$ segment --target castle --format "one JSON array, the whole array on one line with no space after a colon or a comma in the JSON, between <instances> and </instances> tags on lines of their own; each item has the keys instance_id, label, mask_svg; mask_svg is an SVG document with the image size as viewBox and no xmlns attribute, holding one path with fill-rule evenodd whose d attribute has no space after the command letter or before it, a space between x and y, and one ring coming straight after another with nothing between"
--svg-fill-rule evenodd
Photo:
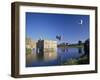
<instances>
[{"instance_id":1,"label":"castle","mask_svg":"<svg viewBox=\"0 0 100 80\"><path fill-rule=\"evenodd\" d=\"M31 54L35 54L36 55L38 59L47 61L48 60L52 60L57 58L57 41L49 40L42 40L34 41L30 39L26 39L26 48L31 49Z\"/></svg>"}]
</instances>

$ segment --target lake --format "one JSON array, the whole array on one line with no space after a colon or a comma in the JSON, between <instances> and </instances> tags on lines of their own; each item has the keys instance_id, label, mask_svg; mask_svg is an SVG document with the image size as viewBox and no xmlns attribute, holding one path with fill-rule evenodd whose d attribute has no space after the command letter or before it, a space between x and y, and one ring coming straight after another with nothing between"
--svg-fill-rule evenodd
<instances>
[{"instance_id":1,"label":"lake","mask_svg":"<svg viewBox=\"0 0 100 80\"><path fill-rule=\"evenodd\" d=\"M53 56L49 54L55 54L55 52L48 52L47 54L47 58L44 60L39 60L37 57L36 53L30 54L26 56L26 67L36 67L39 66L37 67L42 66L54 66L63 65L64 62L66 62L71 59L78 59L83 53L84 55L84 51L82 48L80 52L79 48L70 48L64 49L58 48L56 53L57 55L58 56Z\"/></svg>"}]
</instances>

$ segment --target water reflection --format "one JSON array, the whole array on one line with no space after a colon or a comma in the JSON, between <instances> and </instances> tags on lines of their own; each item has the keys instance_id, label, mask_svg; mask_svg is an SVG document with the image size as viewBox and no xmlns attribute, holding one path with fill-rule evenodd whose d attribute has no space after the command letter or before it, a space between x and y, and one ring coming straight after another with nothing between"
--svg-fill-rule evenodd
<instances>
[{"instance_id":1,"label":"water reflection","mask_svg":"<svg viewBox=\"0 0 100 80\"><path fill-rule=\"evenodd\" d=\"M44 53L38 52L37 54L37 51L33 50L31 54L27 54L26 57L26 67L42 66L48 66L61 65L70 59L74 59L79 58L83 53L84 55L84 51L82 47L80 52L79 49L80 48L70 48L63 50L65 49L59 48L58 47L57 51L44 51Z\"/></svg>"},{"instance_id":2,"label":"water reflection","mask_svg":"<svg viewBox=\"0 0 100 80\"><path fill-rule=\"evenodd\" d=\"M57 59L57 51L47 51L41 52L42 51L38 52L37 53L37 60L47 61L51 61L52 60Z\"/></svg>"}]
</instances>

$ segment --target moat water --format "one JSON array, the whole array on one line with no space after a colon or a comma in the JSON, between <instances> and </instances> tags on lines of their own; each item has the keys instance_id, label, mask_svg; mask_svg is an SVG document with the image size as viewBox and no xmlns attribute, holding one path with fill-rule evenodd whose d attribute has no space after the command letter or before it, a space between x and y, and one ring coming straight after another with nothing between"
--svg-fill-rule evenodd
<instances>
[{"instance_id":1,"label":"moat water","mask_svg":"<svg viewBox=\"0 0 100 80\"><path fill-rule=\"evenodd\" d=\"M34 52L33 54L29 54L27 58L26 56L26 67L33 67L46 66L54 66L63 65L63 62L65 62L71 59L78 59L83 53L84 55L84 51L82 48L80 53L79 48L72 48L64 49L58 48L57 51L57 57L54 58L50 60L39 60L35 57L37 56L34 56Z\"/></svg>"}]
</instances>

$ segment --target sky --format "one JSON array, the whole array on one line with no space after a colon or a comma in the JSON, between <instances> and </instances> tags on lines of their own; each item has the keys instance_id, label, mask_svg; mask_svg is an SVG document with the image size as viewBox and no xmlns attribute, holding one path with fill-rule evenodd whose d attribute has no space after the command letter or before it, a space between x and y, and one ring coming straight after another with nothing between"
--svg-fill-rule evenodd
<instances>
[{"instance_id":1,"label":"sky","mask_svg":"<svg viewBox=\"0 0 100 80\"><path fill-rule=\"evenodd\" d=\"M56 37L58 35L60 35L62 38L60 42L62 43L63 42L72 43L76 43L80 40L84 42L85 40L89 38L89 15L85 15L69 14L61 14L45 13L40 13L26 12L26 37L29 37L33 39L34 40L39 40L41 38L45 40L57 40Z\"/></svg>"}]
</instances>

